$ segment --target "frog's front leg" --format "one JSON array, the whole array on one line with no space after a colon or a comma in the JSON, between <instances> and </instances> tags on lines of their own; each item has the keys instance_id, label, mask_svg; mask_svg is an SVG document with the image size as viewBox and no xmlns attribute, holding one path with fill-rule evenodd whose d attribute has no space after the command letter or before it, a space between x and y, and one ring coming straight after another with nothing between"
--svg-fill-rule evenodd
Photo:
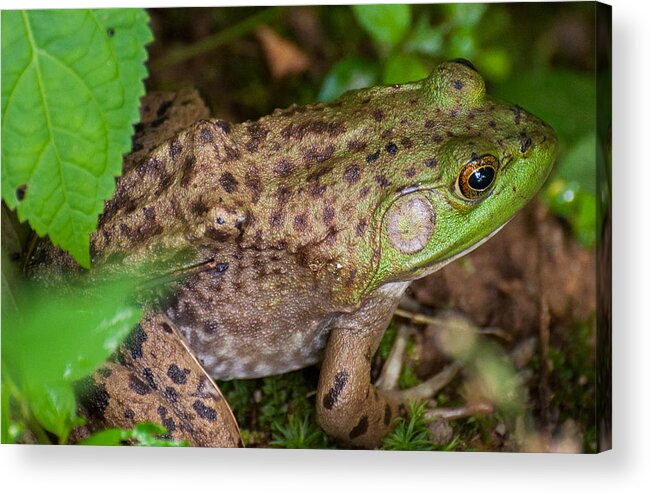
<instances>
[{"instance_id":1,"label":"frog's front leg","mask_svg":"<svg viewBox=\"0 0 651 493\"><path fill-rule=\"evenodd\" d=\"M317 395L317 419L321 427L331 436L343 442L357 447L372 448L377 447L386 433L391 430L394 418L399 415L401 408L399 400L393 392L378 389L370 382L371 370L371 358L384 330L374 330L338 328L331 331L321 370Z\"/></svg>"},{"instance_id":2,"label":"frog's front leg","mask_svg":"<svg viewBox=\"0 0 651 493\"><path fill-rule=\"evenodd\" d=\"M404 413L408 402L429 399L452 380L461 368L459 363L453 362L437 374L415 387L404 390L393 389L391 385L375 386L371 381L371 364L372 358L389 323L407 283L396 283L383 286L373 298L366 301L359 310L335 320L325 351L317 394L317 419L321 427L331 436L343 442L357 447L374 448L380 445L382 439L394 426L396 417Z\"/></svg>"}]
</instances>

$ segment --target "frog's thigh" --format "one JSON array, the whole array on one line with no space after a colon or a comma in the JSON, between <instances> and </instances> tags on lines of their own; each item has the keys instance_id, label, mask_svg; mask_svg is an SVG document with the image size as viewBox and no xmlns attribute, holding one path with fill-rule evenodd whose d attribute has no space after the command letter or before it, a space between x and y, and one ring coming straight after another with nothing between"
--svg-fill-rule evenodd
<instances>
[{"instance_id":1,"label":"frog's thigh","mask_svg":"<svg viewBox=\"0 0 651 493\"><path fill-rule=\"evenodd\" d=\"M234 447L239 445L239 429L230 409L215 384L187 348L170 320L158 313L144 318L119 349L115 360L107 363L81 385L81 408L90 425L90 430L107 427L131 428L138 422L147 421L161 424L167 428L169 437L178 440L185 440L194 446L219 447Z\"/></svg>"},{"instance_id":2,"label":"frog's thigh","mask_svg":"<svg viewBox=\"0 0 651 493\"><path fill-rule=\"evenodd\" d=\"M368 448L377 447L386 433L391 430L393 421L399 412L399 401L386 392L375 388L370 381L371 358L384 331L357 330L346 328L339 328L332 331L327 345L321 371L317 395L317 419L320 425L329 435L351 445Z\"/></svg>"}]
</instances>

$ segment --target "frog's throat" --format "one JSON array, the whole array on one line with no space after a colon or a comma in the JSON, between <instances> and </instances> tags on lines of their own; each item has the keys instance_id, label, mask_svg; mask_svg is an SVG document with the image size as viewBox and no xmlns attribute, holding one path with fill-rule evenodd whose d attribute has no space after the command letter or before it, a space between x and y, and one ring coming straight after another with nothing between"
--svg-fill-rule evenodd
<instances>
[{"instance_id":1,"label":"frog's throat","mask_svg":"<svg viewBox=\"0 0 651 493\"><path fill-rule=\"evenodd\" d=\"M433 273L441 269L447 265L471 252L485 243L498 233L505 226L512 220L510 219L489 234L482 238L465 249L447 258L433 264L421 270L419 270L415 279L424 277Z\"/></svg>"},{"instance_id":2,"label":"frog's throat","mask_svg":"<svg viewBox=\"0 0 651 493\"><path fill-rule=\"evenodd\" d=\"M407 279L388 281L384 283L376 284L376 288L373 288L374 284L371 282L365 288L361 297L368 295L373 289L379 289L390 284L403 284L408 285L414 280L427 276L441 269L450 263L467 254L484 244L500 231L505 226L509 223L511 219L509 220L484 237L463 250L452 256L435 263L427 267L414 272L414 275Z\"/></svg>"}]
</instances>

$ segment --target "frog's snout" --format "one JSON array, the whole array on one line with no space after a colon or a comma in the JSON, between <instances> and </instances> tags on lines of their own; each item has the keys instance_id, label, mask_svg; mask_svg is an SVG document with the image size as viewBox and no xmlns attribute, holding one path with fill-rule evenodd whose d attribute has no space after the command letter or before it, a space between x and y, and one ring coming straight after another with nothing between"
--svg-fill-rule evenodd
<instances>
[{"instance_id":1,"label":"frog's snout","mask_svg":"<svg viewBox=\"0 0 651 493\"><path fill-rule=\"evenodd\" d=\"M515 161L521 163L514 166L515 177L513 182L519 182L518 193L525 200L529 200L542 186L552 169L558 153L558 138L554 130L541 120L539 125L527 132L522 132L515 143Z\"/></svg>"}]
</instances>

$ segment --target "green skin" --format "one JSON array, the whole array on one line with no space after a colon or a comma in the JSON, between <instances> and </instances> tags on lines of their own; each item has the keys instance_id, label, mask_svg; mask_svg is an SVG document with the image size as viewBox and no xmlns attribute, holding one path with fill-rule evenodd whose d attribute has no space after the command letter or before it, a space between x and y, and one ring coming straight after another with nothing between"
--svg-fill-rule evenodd
<instances>
[{"instance_id":1,"label":"green skin","mask_svg":"<svg viewBox=\"0 0 651 493\"><path fill-rule=\"evenodd\" d=\"M144 147L128 157L114 199L108 203L91 242L94 265L126 270L147 261L151 278L164 278L173 295L154 307L112 367L87 386L85 405L110 425L129 426L142 419L164 422L161 412L175 423L171 436L207 446L233 446L233 442L204 438L217 426L206 408L219 410L215 400L196 405L197 389L176 385L173 403L164 391L180 367L191 377L206 373L216 378L251 378L286 372L322 361L317 400L317 421L332 436L351 446L375 447L391 428L408 396L375 388L370 381L370 360L408 283L434 271L487 240L535 195L552 169L558 142L550 126L519 108L487 97L483 78L467 63L448 61L421 82L349 92L335 103L280 110L255 122L232 125L219 120L202 120L191 125L180 101L143 105L143 123L154 122L151 139L145 131L136 143ZM459 178L468 163L488 157L497 165L489 188L467 197ZM181 339L181 349L157 342L168 327ZM161 353L170 366L167 375L152 374L151 368L160 366ZM49 265L65 265L60 255L51 254ZM184 423L189 408L199 417ZM177 122L161 124L161 113ZM152 382L147 393L136 382Z\"/></svg>"}]
</instances>

